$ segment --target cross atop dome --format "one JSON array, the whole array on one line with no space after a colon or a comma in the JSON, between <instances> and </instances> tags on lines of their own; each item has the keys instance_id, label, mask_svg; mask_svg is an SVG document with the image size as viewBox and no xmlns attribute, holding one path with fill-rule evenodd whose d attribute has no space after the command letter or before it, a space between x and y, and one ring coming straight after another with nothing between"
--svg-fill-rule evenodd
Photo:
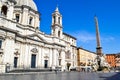
<instances>
[{"instance_id":1,"label":"cross atop dome","mask_svg":"<svg viewBox=\"0 0 120 80\"><path fill-rule=\"evenodd\" d=\"M54 11L59 12L59 9L57 4L56 9L56 10Z\"/></svg>"}]
</instances>

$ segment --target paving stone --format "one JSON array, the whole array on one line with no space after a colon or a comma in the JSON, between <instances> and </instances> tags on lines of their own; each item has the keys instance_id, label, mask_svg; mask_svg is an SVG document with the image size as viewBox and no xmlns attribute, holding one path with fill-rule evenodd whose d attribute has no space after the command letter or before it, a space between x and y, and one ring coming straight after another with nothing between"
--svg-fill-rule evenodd
<instances>
[{"instance_id":1,"label":"paving stone","mask_svg":"<svg viewBox=\"0 0 120 80\"><path fill-rule=\"evenodd\" d=\"M120 73L118 72L119 73L113 72L106 73L100 72L92 72L94 73L90 72L89 73L85 72L58 72L57 74L54 72L49 73L51 72L47 73L27 73L23 74L25 73L19 74L6 74L0 75L0 80L120 80Z\"/></svg>"}]
</instances>

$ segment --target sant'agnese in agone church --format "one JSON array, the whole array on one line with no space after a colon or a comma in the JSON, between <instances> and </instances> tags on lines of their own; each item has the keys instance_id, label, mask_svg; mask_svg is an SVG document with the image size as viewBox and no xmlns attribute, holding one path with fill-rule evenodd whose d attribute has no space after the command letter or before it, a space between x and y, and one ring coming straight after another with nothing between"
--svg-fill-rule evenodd
<instances>
[{"instance_id":1,"label":"sant'agnese in agone church","mask_svg":"<svg viewBox=\"0 0 120 80\"><path fill-rule=\"evenodd\" d=\"M37 70L37 71L44 70L54 70L58 69L61 71L68 71L73 68L78 67L84 68L88 66L91 66L97 57L99 58L103 58L104 61L100 60L102 61L96 66L100 67L102 63L103 64L105 65L106 64L101 62L105 62L107 63L103 55L102 54L101 45L100 47L99 33L98 33L97 38L97 51L96 53L82 48L77 48L77 42L76 44L77 39L75 37L63 32L62 18L62 14L60 12L58 7L56 7L51 16L52 21L50 27L51 25L51 34L44 34L46 33L40 31L40 22L41 22L40 18L41 16L37 9L37 7L33 0L0 0L0 73L4 73L7 71L23 71L28 70L32 71ZM95 18L96 22L96 28L99 28L98 27L98 23L97 18ZM96 32L99 32L98 29L97 30Z\"/></svg>"},{"instance_id":2,"label":"sant'agnese in agone church","mask_svg":"<svg viewBox=\"0 0 120 80\"><path fill-rule=\"evenodd\" d=\"M37 7L33 0L0 0L0 49L0 64L2 65L1 69L2 69L4 73L4 65L9 65L10 69L10 70L21 69L47 69L49 68L54 69L57 67L62 70L61 71L71 68L69 67L73 67L77 66L77 55L76 38L70 35L63 32L62 20L62 16L59 11L58 7L56 7L55 11L53 11L52 15L51 30L51 34L49 35L45 34L45 33L40 31L40 25L39 27L40 21L40 15L37 9ZM3 66L3 70L2 68Z\"/></svg>"}]
</instances>

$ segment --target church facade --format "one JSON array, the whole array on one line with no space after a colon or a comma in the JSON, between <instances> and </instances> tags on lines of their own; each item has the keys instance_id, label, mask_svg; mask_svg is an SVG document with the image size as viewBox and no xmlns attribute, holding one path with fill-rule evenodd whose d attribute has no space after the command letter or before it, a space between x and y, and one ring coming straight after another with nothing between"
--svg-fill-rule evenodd
<instances>
[{"instance_id":1,"label":"church facade","mask_svg":"<svg viewBox=\"0 0 120 80\"><path fill-rule=\"evenodd\" d=\"M76 38L70 35L63 32L62 20L62 16L59 11L58 6L52 14L51 33L50 35L44 33L39 30L40 28L39 24L40 24L40 15L37 9L37 7L33 0L0 0L0 70L1 74L3 72L4 74L7 65L9 65L9 70L28 69L50 69L48 68L54 69L58 68L63 71L65 70L69 70L69 69L77 66L77 55Z\"/></svg>"}]
</instances>

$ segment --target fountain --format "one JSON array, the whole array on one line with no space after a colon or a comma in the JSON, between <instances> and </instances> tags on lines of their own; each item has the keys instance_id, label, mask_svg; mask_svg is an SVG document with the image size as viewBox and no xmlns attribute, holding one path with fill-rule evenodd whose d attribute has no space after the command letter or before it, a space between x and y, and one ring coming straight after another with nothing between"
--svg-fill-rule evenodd
<instances>
[{"instance_id":1,"label":"fountain","mask_svg":"<svg viewBox=\"0 0 120 80\"><path fill-rule=\"evenodd\" d=\"M105 55L102 54L102 47L100 45L100 37L98 25L98 20L96 16L93 18L95 19L96 29L96 34L97 46L96 50L97 56L96 55L94 66L95 64L98 71L102 71L104 68L108 68L109 66L105 58Z\"/></svg>"}]
</instances>

